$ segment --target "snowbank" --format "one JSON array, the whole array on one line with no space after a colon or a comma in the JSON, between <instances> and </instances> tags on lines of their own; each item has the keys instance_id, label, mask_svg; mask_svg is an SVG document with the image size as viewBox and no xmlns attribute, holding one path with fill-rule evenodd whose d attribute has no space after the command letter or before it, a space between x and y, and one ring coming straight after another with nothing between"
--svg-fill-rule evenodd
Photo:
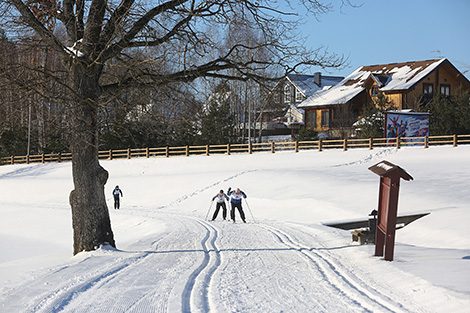
<instances>
[{"instance_id":1,"label":"snowbank","mask_svg":"<svg viewBox=\"0 0 470 313\"><path fill-rule=\"evenodd\" d=\"M344 152L339 150L268 153L249 155L213 156L103 161L102 165L111 173L106 188L115 238L120 251L142 251L153 245L158 249L157 239L170 231L169 222L155 218L160 212L175 213L197 220L205 218L210 205L210 200L219 190L239 187L248 194L247 203L256 221L270 225L274 223L309 228L313 234L320 234L327 246L329 236L334 247L339 243L352 247L349 232L329 229L321 224L337 220L364 218L377 207L378 177L366 168L384 159L399 165L414 177L413 181L402 183L399 204L399 213L431 212L431 214L396 232L395 262L389 263L370 257L374 246L364 246L336 251L339 257L368 267L386 263L396 275L408 275L424 286L435 286L444 292L446 297L467 298L470 294L470 237L468 233L470 217L470 186L468 182L470 175L470 146L456 147L408 148L397 150L389 148L371 150L360 149ZM1 166L0 171L0 276L1 303L9 302L17 287L29 281L36 281L52 268L76 266L87 254L72 257L72 237L70 209L68 205L68 194L72 188L71 163L56 164ZM114 185L119 185L123 191L122 210L112 211L111 194ZM378 279L382 273L369 268L367 273ZM436 312L450 308L437 301ZM449 306L458 311L463 302L458 301ZM222 228L218 232L230 231L229 225ZM246 205L245 210L250 221L251 216ZM395 283L400 284L400 276Z\"/></svg>"}]
</instances>

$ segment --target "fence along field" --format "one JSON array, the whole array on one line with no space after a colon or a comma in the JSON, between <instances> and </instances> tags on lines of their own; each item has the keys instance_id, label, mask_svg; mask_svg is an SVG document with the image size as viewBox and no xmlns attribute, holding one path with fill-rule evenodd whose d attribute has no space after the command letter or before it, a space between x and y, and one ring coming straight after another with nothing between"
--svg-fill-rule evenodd
<instances>
[{"instance_id":1,"label":"fence along field","mask_svg":"<svg viewBox=\"0 0 470 313\"><path fill-rule=\"evenodd\" d=\"M449 135L447 136L406 137L396 138L380 138L358 139L330 140L302 141L262 143L233 144L219 145L189 146L167 147L113 150L99 151L99 160L105 160L161 157L170 157L183 156L204 155L208 156L213 155L250 154L262 152L274 153L277 151L291 151L298 152L302 150L315 150L322 151L326 149L342 149L346 151L353 148L365 148L372 149L375 147L395 147L398 149L405 146L422 146L425 148L435 145L451 145L455 147L462 144L470 144L470 135ZM71 153L59 153L57 154L47 154L1 157L0 160L0 165L61 162L70 161L72 157Z\"/></svg>"}]
</instances>

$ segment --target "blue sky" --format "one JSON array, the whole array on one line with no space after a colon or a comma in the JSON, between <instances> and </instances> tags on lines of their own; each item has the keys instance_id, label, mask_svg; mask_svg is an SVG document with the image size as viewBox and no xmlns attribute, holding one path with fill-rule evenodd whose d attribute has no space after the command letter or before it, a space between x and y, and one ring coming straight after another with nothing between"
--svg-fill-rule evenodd
<instances>
[{"instance_id":1,"label":"blue sky","mask_svg":"<svg viewBox=\"0 0 470 313\"><path fill-rule=\"evenodd\" d=\"M319 21L310 16L302 28L303 36L309 36L306 43L311 49L323 45L327 47L329 51L348 57L349 66L341 70L330 69L326 71L318 68L312 68L311 73L319 70L325 74L346 76L360 66L419 60L435 59L443 57L448 58L461 72L465 72L466 77L470 79L470 0L350 0L356 4L362 4L360 8L343 7L342 12L335 1L335 11L321 16Z\"/></svg>"}]
</instances>

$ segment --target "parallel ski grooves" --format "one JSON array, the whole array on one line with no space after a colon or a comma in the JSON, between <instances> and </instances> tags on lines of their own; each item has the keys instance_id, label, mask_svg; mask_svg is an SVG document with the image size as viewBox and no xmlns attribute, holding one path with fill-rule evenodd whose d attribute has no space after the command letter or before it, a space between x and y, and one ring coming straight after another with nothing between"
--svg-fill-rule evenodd
<instances>
[{"instance_id":1,"label":"parallel ski grooves","mask_svg":"<svg viewBox=\"0 0 470 313\"><path fill-rule=\"evenodd\" d=\"M331 286L338 290L352 301L357 303L366 310L372 312L376 311L376 308L370 306L367 302L363 301L360 303L352 297L352 292L357 291L357 294L363 298L366 298L373 303L379 306L381 310L392 312L410 312L406 310L399 304L390 299L387 299L392 302L385 301L372 293L379 293L375 290L372 292L371 290L361 286L362 281L358 282L359 278L355 277L353 278L341 271L339 266L335 266L334 261L323 253L307 248L303 247L292 239L288 234L279 229L272 226L264 225L259 225L262 227L272 232L275 237L282 243L307 257L312 262L316 265L325 277ZM343 286L349 286L353 291L347 290ZM387 297L381 293L380 296ZM338 283L339 280L345 283Z\"/></svg>"},{"instance_id":2,"label":"parallel ski grooves","mask_svg":"<svg viewBox=\"0 0 470 313\"><path fill-rule=\"evenodd\" d=\"M200 265L192 272L187 281L182 294L182 312L192 312L191 307L198 305L202 306L200 309L204 312L209 312L210 310L209 292L210 282L215 272L221 263L220 252L216 245L216 241L218 238L218 231L212 226L205 222L200 220L196 220L199 224L203 226L206 231L205 235L201 242L202 248L204 253L204 257ZM203 277L201 281L199 283L199 277ZM215 256L210 255L215 253Z\"/></svg>"}]
</instances>

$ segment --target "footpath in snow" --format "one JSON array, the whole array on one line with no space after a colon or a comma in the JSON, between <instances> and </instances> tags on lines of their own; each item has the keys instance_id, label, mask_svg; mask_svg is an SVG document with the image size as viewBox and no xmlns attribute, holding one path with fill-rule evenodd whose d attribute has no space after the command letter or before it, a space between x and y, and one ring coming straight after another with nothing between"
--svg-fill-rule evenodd
<instances>
[{"instance_id":1,"label":"footpath in snow","mask_svg":"<svg viewBox=\"0 0 470 313\"><path fill-rule=\"evenodd\" d=\"M470 305L470 238L467 225L470 220L469 147L461 146L456 148L447 147L334 151L310 151L265 154L111 161L101 162L111 175L106 187L117 250L106 247L72 257L72 234L70 209L67 202L72 185L70 163L0 166L0 312L410 312L467 312ZM414 181L401 183L399 214L427 212L431 214L397 231L395 259L392 263L372 256L374 246L352 243L350 232L323 226L325 222L364 218L377 207L378 177L366 168L384 159L400 165L414 177ZM248 223L231 223L218 218L214 223L204 220L213 197L219 190L240 187L248 196L244 205ZM111 191L118 184L124 192L121 210L112 210ZM253 221L247 203L253 214Z\"/></svg>"}]
</instances>

